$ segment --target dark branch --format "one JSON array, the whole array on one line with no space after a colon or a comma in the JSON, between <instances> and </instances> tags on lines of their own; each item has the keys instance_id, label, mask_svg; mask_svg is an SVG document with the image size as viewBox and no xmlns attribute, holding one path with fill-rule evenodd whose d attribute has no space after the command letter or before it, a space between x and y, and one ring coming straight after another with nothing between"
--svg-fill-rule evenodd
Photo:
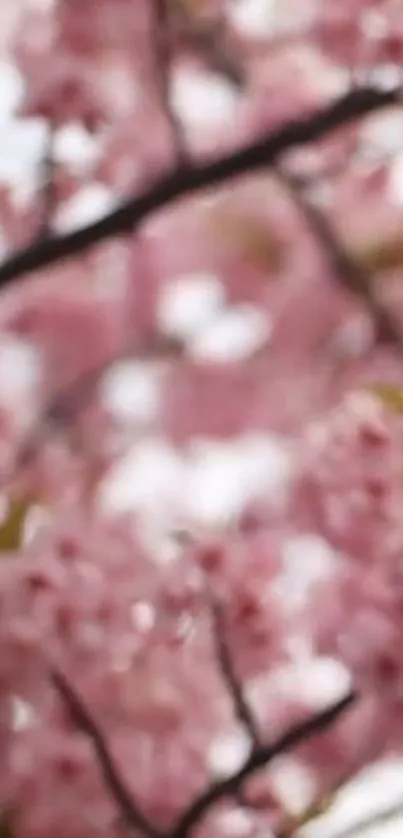
<instances>
[{"instance_id":1,"label":"dark branch","mask_svg":"<svg viewBox=\"0 0 403 838\"><path fill-rule=\"evenodd\" d=\"M212 784L195 799L185 811L170 834L170 838L187 838L190 832L212 806L230 795L235 795L242 786L243 782L260 769L268 765L270 761L330 727L352 704L356 699L355 693L351 693L331 707L294 726L271 745L261 746L254 749L242 767L230 777Z\"/></svg>"},{"instance_id":2,"label":"dark branch","mask_svg":"<svg viewBox=\"0 0 403 838\"><path fill-rule=\"evenodd\" d=\"M403 351L403 336L398 325L378 300L372 289L372 277L351 257L338 240L329 222L321 210L312 203L304 193L304 188L296 177L286 173L281 169L277 169L277 173L290 192L294 200L323 249L329 260L332 273L337 281L350 293L363 300L374 321L377 339L382 343L394 345Z\"/></svg>"},{"instance_id":3,"label":"dark branch","mask_svg":"<svg viewBox=\"0 0 403 838\"><path fill-rule=\"evenodd\" d=\"M76 725L88 736L92 743L107 787L110 791L126 824L130 827L140 831L148 838L160 838L160 833L151 825L135 803L131 794L120 777L106 743L99 729L79 697L63 675L56 668L51 669L51 679Z\"/></svg>"},{"instance_id":4,"label":"dark branch","mask_svg":"<svg viewBox=\"0 0 403 838\"><path fill-rule=\"evenodd\" d=\"M218 661L222 675L233 702L235 713L239 721L243 726L250 737L251 743L255 748L259 746L259 733L252 713L243 694L242 686L235 672L229 649L225 639L225 629L222 610L219 604L213 600L211 608L213 616L214 626L214 636L216 652Z\"/></svg>"},{"instance_id":5,"label":"dark branch","mask_svg":"<svg viewBox=\"0 0 403 838\"><path fill-rule=\"evenodd\" d=\"M118 208L100 220L67 235L57 236L33 245L13 256L0 267L0 288L16 278L46 267L59 260L72 256L97 243L117 234L125 233L133 229L149 215L176 200L223 183L234 177L275 164L284 152L299 146L309 144L373 111L399 103L401 89L381 90L371 87L364 87L352 91L338 99L330 105L302 118L289 122L281 128L242 149L213 161L178 169L168 174L141 194L123 201Z\"/></svg>"}]
</instances>

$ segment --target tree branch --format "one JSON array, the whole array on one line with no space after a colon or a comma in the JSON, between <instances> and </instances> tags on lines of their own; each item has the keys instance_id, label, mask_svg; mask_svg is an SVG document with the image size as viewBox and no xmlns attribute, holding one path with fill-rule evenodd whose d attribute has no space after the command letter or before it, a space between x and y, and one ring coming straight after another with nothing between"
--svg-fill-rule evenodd
<instances>
[{"instance_id":1,"label":"tree branch","mask_svg":"<svg viewBox=\"0 0 403 838\"><path fill-rule=\"evenodd\" d=\"M53 666L50 671L51 680L75 723L91 740L106 784L118 807L119 812L127 825L139 831L148 838L187 838L190 832L214 804L230 795L236 795L242 788L243 782L279 755L286 752L306 740L322 732L332 725L352 704L356 699L356 695L352 692L332 706L295 725L271 745L256 745L242 767L228 778L211 784L186 808L173 828L164 833L157 830L140 810L119 774L109 750L101 732L80 698L61 672Z\"/></svg>"},{"instance_id":2,"label":"tree branch","mask_svg":"<svg viewBox=\"0 0 403 838\"><path fill-rule=\"evenodd\" d=\"M298 146L309 144L373 111L397 104L400 100L400 88L384 91L369 86L354 90L339 98L331 104L304 117L294 120L242 149L212 161L174 170L139 195L125 200L113 211L105 217L74 232L34 244L11 257L0 267L0 288L17 278L50 265L60 260L77 254L87 248L112 236L130 231L151 214L176 200L223 183L230 179L261 168L274 165L285 152Z\"/></svg>"},{"instance_id":3,"label":"tree branch","mask_svg":"<svg viewBox=\"0 0 403 838\"><path fill-rule=\"evenodd\" d=\"M126 787L115 766L107 745L100 731L82 701L60 671L52 667L51 678L54 685L75 723L90 739L94 748L106 785L114 799L121 815L127 825L139 831L149 838L160 838L161 834L148 820L142 813L134 801L132 795Z\"/></svg>"},{"instance_id":4,"label":"tree branch","mask_svg":"<svg viewBox=\"0 0 403 838\"><path fill-rule=\"evenodd\" d=\"M187 838L190 832L213 805L231 794L236 794L242 786L243 782L260 769L268 765L270 761L308 739L327 729L349 708L356 699L355 693L350 693L331 707L294 726L271 745L261 746L254 748L242 767L230 777L212 784L195 799L185 811L174 828L170 833L170 838Z\"/></svg>"},{"instance_id":5,"label":"tree branch","mask_svg":"<svg viewBox=\"0 0 403 838\"><path fill-rule=\"evenodd\" d=\"M222 675L232 699L236 716L246 731L254 748L258 747L260 743L259 733L252 713L243 694L242 686L235 672L229 649L225 639L225 629L222 610L218 602L213 600L211 608L214 622L214 636L216 652L218 661Z\"/></svg>"},{"instance_id":6,"label":"tree branch","mask_svg":"<svg viewBox=\"0 0 403 838\"><path fill-rule=\"evenodd\" d=\"M372 289L371 278L359 263L354 261L338 240L329 222L323 213L306 196L302 185L297 178L278 168L277 173L280 179L288 189L311 229L327 256L334 276L342 286L350 293L363 300L375 323L377 339L381 342L397 346L399 350L403 351L403 336L398 325L377 299Z\"/></svg>"}]
</instances>

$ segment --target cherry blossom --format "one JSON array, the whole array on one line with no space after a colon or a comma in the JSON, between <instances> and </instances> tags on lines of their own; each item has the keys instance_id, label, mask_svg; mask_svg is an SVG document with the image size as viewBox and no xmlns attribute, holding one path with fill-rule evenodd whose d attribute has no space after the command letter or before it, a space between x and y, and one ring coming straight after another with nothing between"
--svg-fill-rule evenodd
<instances>
[{"instance_id":1,"label":"cherry blossom","mask_svg":"<svg viewBox=\"0 0 403 838\"><path fill-rule=\"evenodd\" d=\"M237 1L199 0L56 0L23 4L17 21L11 13L4 47L22 85L13 120L21 131L38 124L43 134L36 172L2 176L0 203L2 263L0 267L0 552L0 832L27 838L120 836L129 829L148 838L268 834L291 838L338 789L370 764L403 751L402 574L403 433L402 416L401 68L403 10L392 0Z\"/></svg>"}]
</instances>

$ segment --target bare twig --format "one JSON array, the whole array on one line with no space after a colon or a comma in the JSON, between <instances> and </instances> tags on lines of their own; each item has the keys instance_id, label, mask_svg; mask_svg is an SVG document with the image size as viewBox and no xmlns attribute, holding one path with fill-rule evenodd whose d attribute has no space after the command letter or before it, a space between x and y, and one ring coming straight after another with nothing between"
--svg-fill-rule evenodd
<instances>
[{"instance_id":1,"label":"bare twig","mask_svg":"<svg viewBox=\"0 0 403 838\"><path fill-rule=\"evenodd\" d=\"M356 698L355 693L349 693L348 695L331 707L294 726L271 745L264 745L254 748L242 767L227 779L213 783L196 798L183 813L170 835L170 838L186 838L189 834L214 804L231 795L235 795L248 778L275 758L330 727L345 711L349 709Z\"/></svg>"},{"instance_id":2,"label":"bare twig","mask_svg":"<svg viewBox=\"0 0 403 838\"><path fill-rule=\"evenodd\" d=\"M330 727L352 704L356 698L354 693L350 693L331 707L294 726L271 745L256 745L253 749L241 768L228 778L211 784L186 808L172 829L163 834L151 824L139 808L119 774L104 738L96 723L80 698L64 676L57 668L52 667L50 673L51 679L77 727L85 733L91 741L107 786L117 805L122 818L129 827L136 829L149 838L186 838L212 806L229 795L236 795L242 788L244 781L275 758Z\"/></svg>"},{"instance_id":3,"label":"bare twig","mask_svg":"<svg viewBox=\"0 0 403 838\"><path fill-rule=\"evenodd\" d=\"M170 80L171 58L169 23L169 5L167 0L151 0L154 14L154 44L156 79L161 106L170 129L174 140L177 165L186 166L188 155L185 136L182 122L175 112L170 100Z\"/></svg>"},{"instance_id":4,"label":"bare twig","mask_svg":"<svg viewBox=\"0 0 403 838\"><path fill-rule=\"evenodd\" d=\"M294 176L278 168L279 176L293 196L318 239L328 254L335 275L349 291L365 299L366 304L373 316L377 329L377 333L380 340L402 346L402 336L392 317L385 311L372 292L370 279L359 265L355 264L351 258L343 249L330 227L329 223L316 207L310 204L304 194L303 187ZM217 65L217 55L221 57L222 49L222 41L219 31L211 27L205 32L203 47L208 61L216 69L222 72L222 68ZM241 88L245 82L241 65L239 65L236 80L229 74L229 80L236 83L237 87ZM190 37L197 37L197 30L189 25ZM231 60L231 66L236 64Z\"/></svg>"},{"instance_id":5,"label":"bare twig","mask_svg":"<svg viewBox=\"0 0 403 838\"><path fill-rule=\"evenodd\" d=\"M181 0L177 0L176 10L180 15L184 36L184 40L190 43L193 50L200 53L208 62L213 70L224 77L236 88L242 88L245 82L245 75L244 70L240 62L233 58L224 44L222 22L200 26L196 25L188 11L187 4Z\"/></svg>"},{"instance_id":6,"label":"bare twig","mask_svg":"<svg viewBox=\"0 0 403 838\"><path fill-rule=\"evenodd\" d=\"M105 782L118 807L120 814L128 826L139 831L149 838L160 838L161 833L152 825L140 810L119 774L104 738L82 701L62 673L53 667L51 671L51 678L54 685L76 725L88 736L91 741L104 777Z\"/></svg>"},{"instance_id":7,"label":"bare twig","mask_svg":"<svg viewBox=\"0 0 403 838\"><path fill-rule=\"evenodd\" d=\"M52 124L49 128L47 143L42 167L43 171L42 206L42 221L37 236L36 241L49 237L51 233L52 216L55 209L55 194L54 171L54 128Z\"/></svg>"},{"instance_id":8,"label":"bare twig","mask_svg":"<svg viewBox=\"0 0 403 838\"><path fill-rule=\"evenodd\" d=\"M229 649L225 637L225 628L222 610L219 603L213 600L211 606L214 624L214 636L217 658L222 675L231 697L236 715L239 721L245 729L251 741L252 747L258 747L260 743L259 733L254 718L243 693L242 685L235 672Z\"/></svg>"},{"instance_id":9,"label":"bare twig","mask_svg":"<svg viewBox=\"0 0 403 838\"><path fill-rule=\"evenodd\" d=\"M331 104L307 116L288 122L281 128L239 150L212 161L179 168L169 173L141 194L125 200L113 211L101 219L69 234L57 236L32 245L11 257L0 268L0 288L17 278L50 265L60 260L71 257L89 247L118 234L126 233L134 228L152 213L181 198L223 183L233 178L266 166L273 166L286 151L295 147L311 143L373 111L399 103L401 89L382 90L372 87L364 87L351 91Z\"/></svg>"},{"instance_id":10,"label":"bare twig","mask_svg":"<svg viewBox=\"0 0 403 838\"><path fill-rule=\"evenodd\" d=\"M342 286L350 293L363 300L375 323L377 339L381 342L394 345L403 351L403 336L399 327L395 322L393 316L389 314L378 300L372 289L371 276L350 256L336 236L328 220L320 209L311 202L305 194L304 188L298 178L277 167L277 175L287 187L329 260L333 275Z\"/></svg>"}]
</instances>

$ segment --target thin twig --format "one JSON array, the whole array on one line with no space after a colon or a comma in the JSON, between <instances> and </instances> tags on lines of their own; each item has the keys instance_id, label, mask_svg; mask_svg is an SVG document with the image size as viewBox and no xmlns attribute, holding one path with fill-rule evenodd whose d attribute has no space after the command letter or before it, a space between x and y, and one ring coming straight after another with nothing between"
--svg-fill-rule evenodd
<instances>
[{"instance_id":1,"label":"thin twig","mask_svg":"<svg viewBox=\"0 0 403 838\"><path fill-rule=\"evenodd\" d=\"M200 53L214 71L221 75L236 88L242 88L245 83L245 72L240 62L234 59L226 48L223 37L223 26L221 21L217 24L210 24L201 26L195 25L186 3L181 0L177 0L176 10L180 15L183 28L184 41L190 43L193 50Z\"/></svg>"},{"instance_id":2,"label":"thin twig","mask_svg":"<svg viewBox=\"0 0 403 838\"><path fill-rule=\"evenodd\" d=\"M323 214L306 199L302 186L297 179L283 170L277 169L280 178L292 194L317 237L326 250L331 262L333 272L342 284L355 294L364 299L373 316L376 324L378 337L385 342L393 343L402 346L402 335L392 319L377 300L371 289L370 277L366 276L365 272L359 265L355 264L351 258L341 247ZM217 51L220 55L220 40L214 29L210 28L205 39L204 48L210 63L215 66ZM237 86L242 87L245 81L240 68L240 74L237 80Z\"/></svg>"},{"instance_id":3,"label":"thin twig","mask_svg":"<svg viewBox=\"0 0 403 838\"><path fill-rule=\"evenodd\" d=\"M213 805L228 796L236 794L246 779L265 766L275 758L330 727L352 704L356 699L356 695L351 692L333 706L294 726L271 745L261 746L254 749L241 768L228 778L212 784L197 797L187 808L170 834L170 838L187 838L190 832Z\"/></svg>"},{"instance_id":4,"label":"thin twig","mask_svg":"<svg viewBox=\"0 0 403 838\"><path fill-rule=\"evenodd\" d=\"M277 173L281 180L285 184L328 258L334 276L341 285L348 291L364 301L366 306L373 318L375 325L377 338L380 342L394 345L403 351L403 336L399 327L377 298L372 289L371 278L363 268L350 256L336 236L329 221L321 210L308 199L298 178L285 172L284 169L277 168Z\"/></svg>"},{"instance_id":5,"label":"thin twig","mask_svg":"<svg viewBox=\"0 0 403 838\"><path fill-rule=\"evenodd\" d=\"M80 698L61 672L52 666L51 675L52 681L76 725L88 736L92 743L107 787L116 803L122 817L127 825L139 831L149 838L160 838L161 834L148 820L138 807L115 766L108 747L101 732Z\"/></svg>"},{"instance_id":6,"label":"thin twig","mask_svg":"<svg viewBox=\"0 0 403 838\"><path fill-rule=\"evenodd\" d=\"M42 164L43 174L42 203L42 218L39 230L37 234L36 241L48 238L52 232L52 218L55 208L54 156L54 127L51 125L49 129L47 142L44 159Z\"/></svg>"},{"instance_id":7,"label":"thin twig","mask_svg":"<svg viewBox=\"0 0 403 838\"><path fill-rule=\"evenodd\" d=\"M214 624L214 638L217 657L221 672L233 702L235 712L238 719L245 729L254 748L258 747L260 743L259 733L254 718L243 693L242 685L236 674L231 657L230 651L225 638L225 628L222 610L219 603L213 600L211 606Z\"/></svg>"},{"instance_id":8,"label":"thin twig","mask_svg":"<svg viewBox=\"0 0 403 838\"><path fill-rule=\"evenodd\" d=\"M183 125L171 103L170 94L170 81L171 59L169 23L169 8L167 0L151 0L154 14L154 24L153 28L156 78L159 96L162 109L172 134L175 146L176 161L178 165L186 166L188 158L187 145Z\"/></svg>"},{"instance_id":9,"label":"thin twig","mask_svg":"<svg viewBox=\"0 0 403 838\"><path fill-rule=\"evenodd\" d=\"M174 170L139 195L125 200L113 211L101 219L74 232L34 244L12 256L0 268L0 288L13 280L79 253L87 248L112 236L130 231L152 213L181 198L223 183L233 178L276 163L283 153L295 147L311 143L369 113L398 103L400 99L400 88L382 90L372 87L365 87L349 92L329 105L301 118L288 122L282 127L239 150L209 162L205 162Z\"/></svg>"}]
</instances>

